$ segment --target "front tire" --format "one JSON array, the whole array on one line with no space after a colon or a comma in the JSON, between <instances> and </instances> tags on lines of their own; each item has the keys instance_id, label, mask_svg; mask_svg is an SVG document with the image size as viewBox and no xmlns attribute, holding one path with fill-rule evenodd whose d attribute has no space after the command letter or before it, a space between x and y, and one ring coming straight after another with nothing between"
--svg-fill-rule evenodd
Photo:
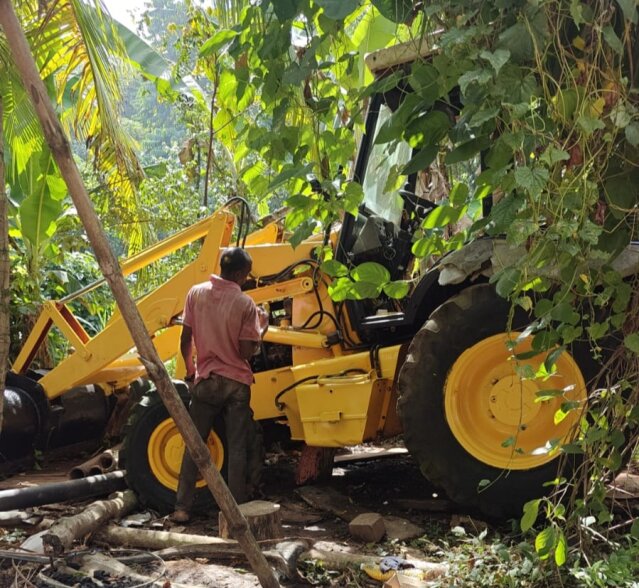
<instances>
[{"instance_id":1,"label":"front tire","mask_svg":"<svg viewBox=\"0 0 639 588\"><path fill-rule=\"evenodd\" d=\"M467 288L437 308L411 342L406 360L400 371L398 408L403 425L406 445L428 480L445 490L450 499L465 507L481 511L484 515L501 518L521 515L522 504L547 492L543 484L555 478L559 465L558 452L547 451L552 444L567 442L576 433L581 411L573 410L558 426L554 422L554 415L564 401L571 400L585 406L587 396L586 383L594 363L587 349L576 348L562 353L556 364L558 373L547 381L520 378L514 366L527 364L536 369L544 359L544 354L514 362L505 343L517 337L517 329L523 329L531 320L521 309L515 312L511 333L506 332L511 303L498 296L491 285L483 284ZM550 388L569 390L562 396L539 403L537 393ZM514 349L515 354L529 351L531 337L527 337Z\"/></svg>"},{"instance_id":2,"label":"front tire","mask_svg":"<svg viewBox=\"0 0 639 588\"><path fill-rule=\"evenodd\" d=\"M171 512L174 508L180 468L185 448L182 437L156 391L152 392L144 396L131 415L120 457L120 467L126 468L128 485L137 495L141 503L162 513ZM216 422L207 442L213 464L225 475L225 439L223 421L221 416ZM202 479L198 479L194 509L201 510L212 507L214 503L210 492ZM188 404L188 394L183 389L180 396Z\"/></svg>"}]
</instances>

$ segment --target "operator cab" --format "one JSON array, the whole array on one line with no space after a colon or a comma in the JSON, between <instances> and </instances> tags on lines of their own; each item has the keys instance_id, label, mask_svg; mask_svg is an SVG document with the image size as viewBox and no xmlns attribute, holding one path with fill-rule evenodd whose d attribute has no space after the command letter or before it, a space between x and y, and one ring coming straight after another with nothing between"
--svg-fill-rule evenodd
<instances>
[{"instance_id":1,"label":"operator cab","mask_svg":"<svg viewBox=\"0 0 639 588\"><path fill-rule=\"evenodd\" d=\"M375 139L402 102L412 91L409 86L399 86L388 91L373 95L367 112L364 135L361 142L355 167L354 179L361 184L364 196L357 215L345 215L335 258L350 267L371 261L381 264L388 270L392 281L410 279L419 272L411 247L424 219L448 194L448 181L437 182L438 170L434 164L429 169L408 175L402 185L401 171L416 153L405 140L376 143ZM437 278L437 272L432 272L417 281L417 285L405 299L396 300L381 294L377 299L348 300L344 303L352 326L366 343L388 343L411 337L425 320L425 306L422 302L426 292ZM453 118L458 114L459 96L455 90L446 104L436 103L433 107Z\"/></svg>"}]
</instances>

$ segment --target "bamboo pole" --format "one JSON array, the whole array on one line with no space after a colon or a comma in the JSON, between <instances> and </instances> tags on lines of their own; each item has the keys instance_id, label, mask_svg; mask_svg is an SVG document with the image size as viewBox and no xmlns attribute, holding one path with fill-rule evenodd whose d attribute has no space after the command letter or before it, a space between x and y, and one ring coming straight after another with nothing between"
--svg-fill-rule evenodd
<instances>
[{"instance_id":1,"label":"bamboo pole","mask_svg":"<svg viewBox=\"0 0 639 588\"><path fill-rule=\"evenodd\" d=\"M219 506L232 523L232 530L262 586L268 588L280 586L273 571L269 566L228 488L217 470L212 464L207 446L199 435L164 366L153 344L137 307L127 287L119 264L108 242L73 159L68 140L65 136L42 81L26 38L10 0L0 0L0 25L4 31L16 66L41 124L45 137L67 186L75 207L87 233L102 272L108 283L137 348L140 358L183 438L188 450Z\"/></svg>"},{"instance_id":2,"label":"bamboo pole","mask_svg":"<svg viewBox=\"0 0 639 588\"><path fill-rule=\"evenodd\" d=\"M2 95L0 92L0 433L2 432L3 422L4 393L10 344L10 290L10 270L8 236L8 201L5 182L4 149L3 126L3 106Z\"/></svg>"}]
</instances>

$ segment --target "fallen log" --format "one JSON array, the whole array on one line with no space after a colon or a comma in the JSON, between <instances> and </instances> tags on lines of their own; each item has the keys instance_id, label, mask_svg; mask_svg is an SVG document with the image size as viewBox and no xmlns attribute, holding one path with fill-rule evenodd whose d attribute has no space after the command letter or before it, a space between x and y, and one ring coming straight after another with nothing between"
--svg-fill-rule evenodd
<instances>
[{"instance_id":1,"label":"fallen log","mask_svg":"<svg viewBox=\"0 0 639 588\"><path fill-rule=\"evenodd\" d=\"M280 576L289 580L298 579L297 562L301 554L312 546L312 541L301 539L293 540L263 541L259 543L265 558L276 570ZM246 555L234 541L234 544L216 544L182 545L154 552L154 555L166 560L190 558L206 558L218 562L222 561L231 562L246 562ZM269 549L265 549L268 544L272 544Z\"/></svg>"},{"instance_id":2,"label":"fallen log","mask_svg":"<svg viewBox=\"0 0 639 588\"><path fill-rule=\"evenodd\" d=\"M298 563L308 561L321 561L324 567L328 569L337 571L358 570L363 566L379 566L380 562L384 559L383 557L352 553L333 551L328 551L317 549L310 549L299 556ZM448 566L445 564L415 559L409 559L405 561L413 565L413 567L422 571L422 578L425 580L433 580L442 576L448 572Z\"/></svg>"},{"instance_id":3,"label":"fallen log","mask_svg":"<svg viewBox=\"0 0 639 588\"><path fill-rule=\"evenodd\" d=\"M110 524L93 535L94 541L113 546L155 550L154 554L165 560L200 557L214 560L246 562L246 555L236 540L199 535L118 527ZM280 575L291 580L297 578L297 561L300 554L312 547L313 542L306 539L275 539L259 541L258 545L267 561L275 568ZM129 563L147 561L148 554L142 554L119 560Z\"/></svg>"},{"instance_id":4,"label":"fallen log","mask_svg":"<svg viewBox=\"0 0 639 588\"><path fill-rule=\"evenodd\" d=\"M116 491L126 489L125 471L121 470L106 474L88 477L82 479L14 489L0 491L0 511L14 510L72 500L87 498L100 495L106 495Z\"/></svg>"},{"instance_id":5,"label":"fallen log","mask_svg":"<svg viewBox=\"0 0 639 588\"><path fill-rule=\"evenodd\" d=\"M97 531L93 536L93 540L113 546L124 546L134 548L156 550L181 545L204 544L228 544L237 545L236 541L217 537L162 531L158 531L108 525Z\"/></svg>"},{"instance_id":6,"label":"fallen log","mask_svg":"<svg viewBox=\"0 0 639 588\"><path fill-rule=\"evenodd\" d=\"M94 502L79 514L61 519L49 529L42 539L46 552L55 555L59 555L72 546L74 541L95 530L107 520L125 515L137 506L137 497L133 491L127 490L108 500Z\"/></svg>"},{"instance_id":7,"label":"fallen log","mask_svg":"<svg viewBox=\"0 0 639 588\"><path fill-rule=\"evenodd\" d=\"M41 522L44 516L18 510L10 510L12 511L0 512L0 527L6 527L20 525L35 525Z\"/></svg>"}]
</instances>

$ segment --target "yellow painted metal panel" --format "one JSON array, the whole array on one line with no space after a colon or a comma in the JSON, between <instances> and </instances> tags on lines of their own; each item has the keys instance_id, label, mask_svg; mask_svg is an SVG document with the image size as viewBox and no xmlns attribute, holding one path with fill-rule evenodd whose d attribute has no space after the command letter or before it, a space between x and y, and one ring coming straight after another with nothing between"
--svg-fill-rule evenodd
<instances>
[{"instance_id":1,"label":"yellow painted metal panel","mask_svg":"<svg viewBox=\"0 0 639 588\"><path fill-rule=\"evenodd\" d=\"M246 294L250 296L256 304L281 300L285 298L295 297L313 290L313 282L311 278L307 277L304 277L282 282L278 282L267 286L261 286L251 290L247 290Z\"/></svg>"},{"instance_id":2,"label":"yellow painted metal panel","mask_svg":"<svg viewBox=\"0 0 639 588\"><path fill-rule=\"evenodd\" d=\"M305 442L309 445L324 447L339 447L361 443L364 438L364 433L369 416L369 408L373 394L375 379L374 375L367 374L333 379L321 379L315 384L302 384L295 389L303 426ZM376 421L380 418L378 414L369 417Z\"/></svg>"},{"instance_id":3,"label":"yellow painted metal panel","mask_svg":"<svg viewBox=\"0 0 639 588\"><path fill-rule=\"evenodd\" d=\"M260 229L249 234L246 240L246 245L273 244L279 242L281 239L281 231L277 222L273 222Z\"/></svg>"},{"instance_id":4,"label":"yellow painted metal panel","mask_svg":"<svg viewBox=\"0 0 639 588\"><path fill-rule=\"evenodd\" d=\"M302 261L310 258L313 250L318 244L306 241L294 249L290 244L284 243L248 246L244 249L251 255L253 262L252 275L258 277L276 274L285 268L299 261Z\"/></svg>"},{"instance_id":5,"label":"yellow painted metal panel","mask_svg":"<svg viewBox=\"0 0 639 588\"><path fill-rule=\"evenodd\" d=\"M16 373L20 373L27 369L34 356L45 337L52 323L52 320L49 314L47 306L45 305L38 318L33 328L27 338L21 350L13 364L13 369Z\"/></svg>"},{"instance_id":6,"label":"yellow painted metal panel","mask_svg":"<svg viewBox=\"0 0 639 588\"><path fill-rule=\"evenodd\" d=\"M289 368L279 368L277 369L256 373L254 377L255 381L251 388L251 405L255 415L255 420L260 420L280 417L284 414L275 406L275 398L278 393L294 383L293 374Z\"/></svg>"}]
</instances>

